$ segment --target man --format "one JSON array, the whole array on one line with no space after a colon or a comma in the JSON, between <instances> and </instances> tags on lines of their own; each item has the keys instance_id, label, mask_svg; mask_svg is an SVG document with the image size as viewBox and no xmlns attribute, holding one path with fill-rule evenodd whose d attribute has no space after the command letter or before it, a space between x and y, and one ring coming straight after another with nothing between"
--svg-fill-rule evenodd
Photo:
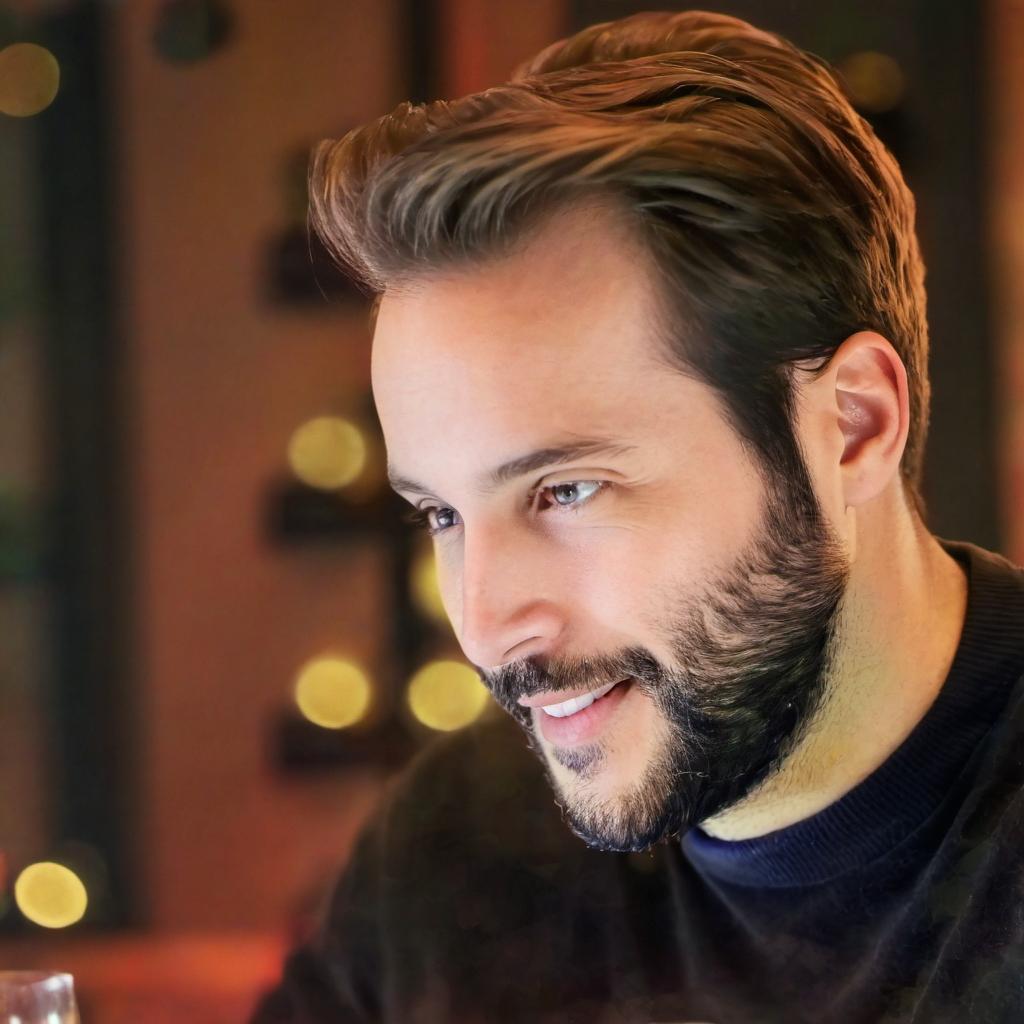
<instances>
[{"instance_id":1,"label":"man","mask_svg":"<svg viewBox=\"0 0 1024 1024\"><path fill-rule=\"evenodd\" d=\"M461 646L509 717L456 735L420 756L363 833L316 939L294 953L257 1021L910 1022L1024 1021L1024 743L1024 570L970 543L939 540L926 529L919 491L929 407L923 270L914 233L914 204L894 160L849 105L823 62L735 18L694 12L640 15L587 30L544 51L506 86L448 104L408 106L317 151L310 181L315 228L377 296L372 379L394 486L434 538L442 595Z\"/></svg>"}]
</instances>

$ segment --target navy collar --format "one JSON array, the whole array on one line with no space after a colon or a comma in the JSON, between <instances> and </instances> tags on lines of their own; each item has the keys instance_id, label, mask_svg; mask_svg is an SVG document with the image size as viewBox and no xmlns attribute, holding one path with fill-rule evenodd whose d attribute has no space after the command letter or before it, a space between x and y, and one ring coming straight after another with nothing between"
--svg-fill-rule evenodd
<instances>
[{"instance_id":1,"label":"navy collar","mask_svg":"<svg viewBox=\"0 0 1024 1024\"><path fill-rule=\"evenodd\" d=\"M986 733L993 728L1024 668L1024 571L1001 556L969 543L936 538L945 550L966 568L969 582L966 614L958 648L945 683L932 705L905 740L878 769L833 804L794 825L752 839L731 841L714 838L696 825L682 837L682 852L700 873L739 885L777 887L820 883L866 865L885 855L922 825L956 789Z\"/></svg>"}]
</instances>

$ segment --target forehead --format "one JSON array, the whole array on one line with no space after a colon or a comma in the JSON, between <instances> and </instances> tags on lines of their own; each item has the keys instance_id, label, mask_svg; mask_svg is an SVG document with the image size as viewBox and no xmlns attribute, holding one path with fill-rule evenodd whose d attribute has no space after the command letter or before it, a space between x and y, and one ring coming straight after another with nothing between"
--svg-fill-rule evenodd
<instances>
[{"instance_id":1,"label":"forehead","mask_svg":"<svg viewBox=\"0 0 1024 1024\"><path fill-rule=\"evenodd\" d=\"M376 322L372 364L374 394L391 461L401 469L419 469L439 443L458 446L466 460L495 458L558 434L602 432L623 437L656 428L662 400L679 399L683 378L665 365L657 331L655 291L649 258L618 222L600 210L579 210L554 217L514 254L441 277L425 279L382 298Z\"/></svg>"}]
</instances>

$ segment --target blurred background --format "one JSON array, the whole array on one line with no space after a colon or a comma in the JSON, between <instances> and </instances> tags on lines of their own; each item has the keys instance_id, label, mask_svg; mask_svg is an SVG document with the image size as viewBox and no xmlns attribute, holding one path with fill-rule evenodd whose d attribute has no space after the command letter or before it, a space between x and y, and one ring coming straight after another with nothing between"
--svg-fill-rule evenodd
<instances>
[{"instance_id":1,"label":"blurred background","mask_svg":"<svg viewBox=\"0 0 1024 1024\"><path fill-rule=\"evenodd\" d=\"M239 1021L278 972L283 951L304 932L384 785L433 736L497 711L462 657L438 602L431 553L382 483L384 458L369 392L367 306L305 234L305 170L310 145L386 112L401 101L456 96L504 81L515 64L571 30L658 5L599 0L0 0L0 967L51 967L73 971L86 1024ZM933 533L977 543L1024 564L1024 4L1019 0L703 0L702 6L750 19L833 61L856 105L898 157L919 203L919 230L928 269L934 395L925 492Z\"/></svg>"}]
</instances>

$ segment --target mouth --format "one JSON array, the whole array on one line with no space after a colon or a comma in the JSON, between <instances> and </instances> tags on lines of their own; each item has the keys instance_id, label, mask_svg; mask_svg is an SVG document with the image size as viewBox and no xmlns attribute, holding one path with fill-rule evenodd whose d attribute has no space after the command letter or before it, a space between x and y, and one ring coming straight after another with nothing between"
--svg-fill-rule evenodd
<instances>
[{"instance_id":1,"label":"mouth","mask_svg":"<svg viewBox=\"0 0 1024 1024\"><path fill-rule=\"evenodd\" d=\"M528 708L545 708L557 718L565 715L549 709L559 708L563 705L570 705L573 700L578 702L575 707L567 707L564 713L571 713L576 710L582 710L589 702L588 698L597 699L610 691L612 687L626 680L619 680L590 690L582 690L569 696L564 696L565 691L550 691L527 697L520 697L517 702L522 706Z\"/></svg>"},{"instance_id":2,"label":"mouth","mask_svg":"<svg viewBox=\"0 0 1024 1024\"><path fill-rule=\"evenodd\" d=\"M608 726L623 702L632 691L634 681L631 677L558 703L532 707L533 716L546 740L557 746L571 746L594 740Z\"/></svg>"},{"instance_id":3,"label":"mouth","mask_svg":"<svg viewBox=\"0 0 1024 1024\"><path fill-rule=\"evenodd\" d=\"M604 697L616 686L626 680L622 680L607 684L597 689L568 699L561 702L541 705L541 710L546 714L552 717L559 718L569 717L578 713Z\"/></svg>"}]
</instances>

